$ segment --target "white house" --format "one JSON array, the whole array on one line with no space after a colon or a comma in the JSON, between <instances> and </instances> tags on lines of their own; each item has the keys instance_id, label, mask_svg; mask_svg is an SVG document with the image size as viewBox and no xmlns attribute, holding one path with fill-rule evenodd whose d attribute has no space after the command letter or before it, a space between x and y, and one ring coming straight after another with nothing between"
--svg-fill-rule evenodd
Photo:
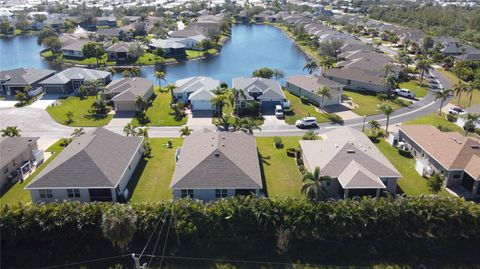
<instances>
[{"instance_id":1,"label":"white house","mask_svg":"<svg viewBox=\"0 0 480 269\"><path fill-rule=\"evenodd\" d=\"M211 99L216 95L212 92L220 85L220 81L213 79L209 77L198 76L196 77L191 77L179 80L175 82L175 88L173 92L174 98L178 101L188 104L192 105L192 110L212 110Z\"/></svg>"}]
</instances>

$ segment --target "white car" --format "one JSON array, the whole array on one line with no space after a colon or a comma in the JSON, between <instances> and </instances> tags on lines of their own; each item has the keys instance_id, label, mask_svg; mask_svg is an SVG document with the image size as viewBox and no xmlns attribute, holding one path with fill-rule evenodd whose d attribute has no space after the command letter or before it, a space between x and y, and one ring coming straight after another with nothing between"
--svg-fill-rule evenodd
<instances>
[{"instance_id":1,"label":"white car","mask_svg":"<svg viewBox=\"0 0 480 269\"><path fill-rule=\"evenodd\" d=\"M460 115L465 113L465 112L462 108L456 107L451 107L448 112L449 114L456 115Z\"/></svg>"},{"instance_id":2,"label":"white car","mask_svg":"<svg viewBox=\"0 0 480 269\"><path fill-rule=\"evenodd\" d=\"M284 117L284 113L281 105L276 105L275 108L275 116L278 118L282 118Z\"/></svg>"},{"instance_id":3,"label":"white car","mask_svg":"<svg viewBox=\"0 0 480 269\"><path fill-rule=\"evenodd\" d=\"M305 117L296 121L295 125L300 128L309 127L313 127L317 126L317 121L315 117Z\"/></svg>"},{"instance_id":4,"label":"white car","mask_svg":"<svg viewBox=\"0 0 480 269\"><path fill-rule=\"evenodd\" d=\"M397 95L408 98L415 98L416 94L407 89L396 89L395 92Z\"/></svg>"}]
</instances>

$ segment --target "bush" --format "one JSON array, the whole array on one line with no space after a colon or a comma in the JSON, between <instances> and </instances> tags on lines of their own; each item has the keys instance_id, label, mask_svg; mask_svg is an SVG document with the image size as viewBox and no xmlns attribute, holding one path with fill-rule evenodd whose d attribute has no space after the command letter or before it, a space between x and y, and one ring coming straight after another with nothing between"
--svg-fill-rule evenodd
<instances>
[{"instance_id":1,"label":"bush","mask_svg":"<svg viewBox=\"0 0 480 269\"><path fill-rule=\"evenodd\" d=\"M335 123L342 124L343 124L344 121L342 117L337 114L333 113L329 113L325 115L327 116L326 117L331 121Z\"/></svg>"},{"instance_id":2,"label":"bush","mask_svg":"<svg viewBox=\"0 0 480 269\"><path fill-rule=\"evenodd\" d=\"M479 135L480 135L480 128L476 128L475 131L476 134Z\"/></svg>"},{"instance_id":3,"label":"bush","mask_svg":"<svg viewBox=\"0 0 480 269\"><path fill-rule=\"evenodd\" d=\"M274 144L277 149L283 148L282 138L281 140L281 138L277 136L278 137L274 137Z\"/></svg>"},{"instance_id":4,"label":"bush","mask_svg":"<svg viewBox=\"0 0 480 269\"><path fill-rule=\"evenodd\" d=\"M288 148L286 151L287 156L292 157L296 157L296 149L294 148Z\"/></svg>"},{"instance_id":5,"label":"bush","mask_svg":"<svg viewBox=\"0 0 480 269\"><path fill-rule=\"evenodd\" d=\"M455 115L449 113L447 114L446 115L446 120L450 122L456 122L458 118L458 117L459 116Z\"/></svg>"},{"instance_id":6,"label":"bush","mask_svg":"<svg viewBox=\"0 0 480 269\"><path fill-rule=\"evenodd\" d=\"M399 155L400 155L407 158L413 158L413 156L410 150L405 150L398 148L398 151Z\"/></svg>"},{"instance_id":7,"label":"bush","mask_svg":"<svg viewBox=\"0 0 480 269\"><path fill-rule=\"evenodd\" d=\"M304 164L303 159L297 156L296 160L297 166L303 165Z\"/></svg>"},{"instance_id":8,"label":"bush","mask_svg":"<svg viewBox=\"0 0 480 269\"><path fill-rule=\"evenodd\" d=\"M300 99L303 104L310 104L310 102L309 98L308 98L304 96L300 96Z\"/></svg>"}]
</instances>

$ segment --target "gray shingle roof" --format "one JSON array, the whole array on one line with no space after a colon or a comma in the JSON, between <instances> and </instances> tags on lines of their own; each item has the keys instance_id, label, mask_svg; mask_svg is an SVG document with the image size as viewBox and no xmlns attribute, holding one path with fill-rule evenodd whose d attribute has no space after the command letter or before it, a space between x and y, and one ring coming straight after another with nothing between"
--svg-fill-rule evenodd
<instances>
[{"instance_id":1,"label":"gray shingle roof","mask_svg":"<svg viewBox=\"0 0 480 269\"><path fill-rule=\"evenodd\" d=\"M199 132L189 136L185 139L181 151L170 186L173 189L215 189L219 188L228 189L259 189L263 188L258 154L254 137L243 133L211 132Z\"/></svg>"},{"instance_id":2,"label":"gray shingle roof","mask_svg":"<svg viewBox=\"0 0 480 269\"><path fill-rule=\"evenodd\" d=\"M81 68L77 67L73 67L65 70L39 83L43 85L54 84L64 84L68 83L72 79L88 81L92 81L98 79L105 79L112 74L109 72L91 69Z\"/></svg>"},{"instance_id":3,"label":"gray shingle roof","mask_svg":"<svg viewBox=\"0 0 480 269\"><path fill-rule=\"evenodd\" d=\"M56 72L52 70L40 69L31 69L20 68L16 69L2 71L0 73L0 81L5 81L4 85L30 85L38 82L55 73Z\"/></svg>"},{"instance_id":4,"label":"gray shingle roof","mask_svg":"<svg viewBox=\"0 0 480 269\"><path fill-rule=\"evenodd\" d=\"M190 93L189 99L191 100L195 98L195 96L204 98L205 96L209 95L212 97L215 95L211 92L216 89L220 85L220 81L209 77L199 76L191 77L179 80L175 82L175 86L174 93Z\"/></svg>"},{"instance_id":5,"label":"gray shingle roof","mask_svg":"<svg viewBox=\"0 0 480 269\"><path fill-rule=\"evenodd\" d=\"M315 76L307 75L309 76L301 75L296 75L298 76L293 76L288 78L287 81L288 82L297 86L303 89L311 92L316 94L320 87L343 88L344 85L340 83L334 81L320 76Z\"/></svg>"},{"instance_id":6,"label":"gray shingle roof","mask_svg":"<svg viewBox=\"0 0 480 269\"><path fill-rule=\"evenodd\" d=\"M142 144L143 137L127 137L114 133L103 128L99 128L93 132L85 134L75 139L44 169L39 174L25 189L54 188L115 188L118 184L122 176L129 167L128 166Z\"/></svg>"},{"instance_id":7,"label":"gray shingle roof","mask_svg":"<svg viewBox=\"0 0 480 269\"><path fill-rule=\"evenodd\" d=\"M281 98L285 99L285 96L280 85L278 81L270 79L260 78L256 77L252 78L239 77L234 79L232 84L234 88L244 91L247 100L251 100L255 99L251 96L254 95L259 94L258 100L261 100L265 98L274 98L276 99Z\"/></svg>"},{"instance_id":8,"label":"gray shingle roof","mask_svg":"<svg viewBox=\"0 0 480 269\"><path fill-rule=\"evenodd\" d=\"M25 151L29 146L36 144L39 137L1 137L0 140L0 167L3 167Z\"/></svg>"},{"instance_id":9,"label":"gray shingle roof","mask_svg":"<svg viewBox=\"0 0 480 269\"><path fill-rule=\"evenodd\" d=\"M153 82L144 78L137 77L133 78L124 78L120 80L113 81L106 86L106 93L114 94L116 96L112 98L112 101L135 101L137 96L141 96L147 98L146 94L148 93L151 88L153 88Z\"/></svg>"}]
</instances>

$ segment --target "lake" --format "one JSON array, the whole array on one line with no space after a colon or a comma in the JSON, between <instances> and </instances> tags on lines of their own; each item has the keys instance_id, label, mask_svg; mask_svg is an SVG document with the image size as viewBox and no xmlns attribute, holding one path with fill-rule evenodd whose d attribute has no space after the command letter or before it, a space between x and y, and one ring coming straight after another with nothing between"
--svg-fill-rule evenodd
<instances>
[{"instance_id":1,"label":"lake","mask_svg":"<svg viewBox=\"0 0 480 269\"><path fill-rule=\"evenodd\" d=\"M167 82L172 83L179 79L192 76L209 76L229 84L233 78L241 76L250 77L253 71L262 67L276 68L282 70L286 77L297 74L304 74L303 67L308 58L280 29L267 25L237 24L233 26L231 38L225 43L219 55L204 59L195 60L177 64L162 66L161 69L167 73ZM20 36L12 38L0 38L0 70L5 70L22 67L39 68L52 68L47 61L43 60L39 54L42 49L36 42L36 36ZM155 67L142 67L142 76L155 80L154 75ZM114 76L120 78L120 73Z\"/></svg>"}]
</instances>

